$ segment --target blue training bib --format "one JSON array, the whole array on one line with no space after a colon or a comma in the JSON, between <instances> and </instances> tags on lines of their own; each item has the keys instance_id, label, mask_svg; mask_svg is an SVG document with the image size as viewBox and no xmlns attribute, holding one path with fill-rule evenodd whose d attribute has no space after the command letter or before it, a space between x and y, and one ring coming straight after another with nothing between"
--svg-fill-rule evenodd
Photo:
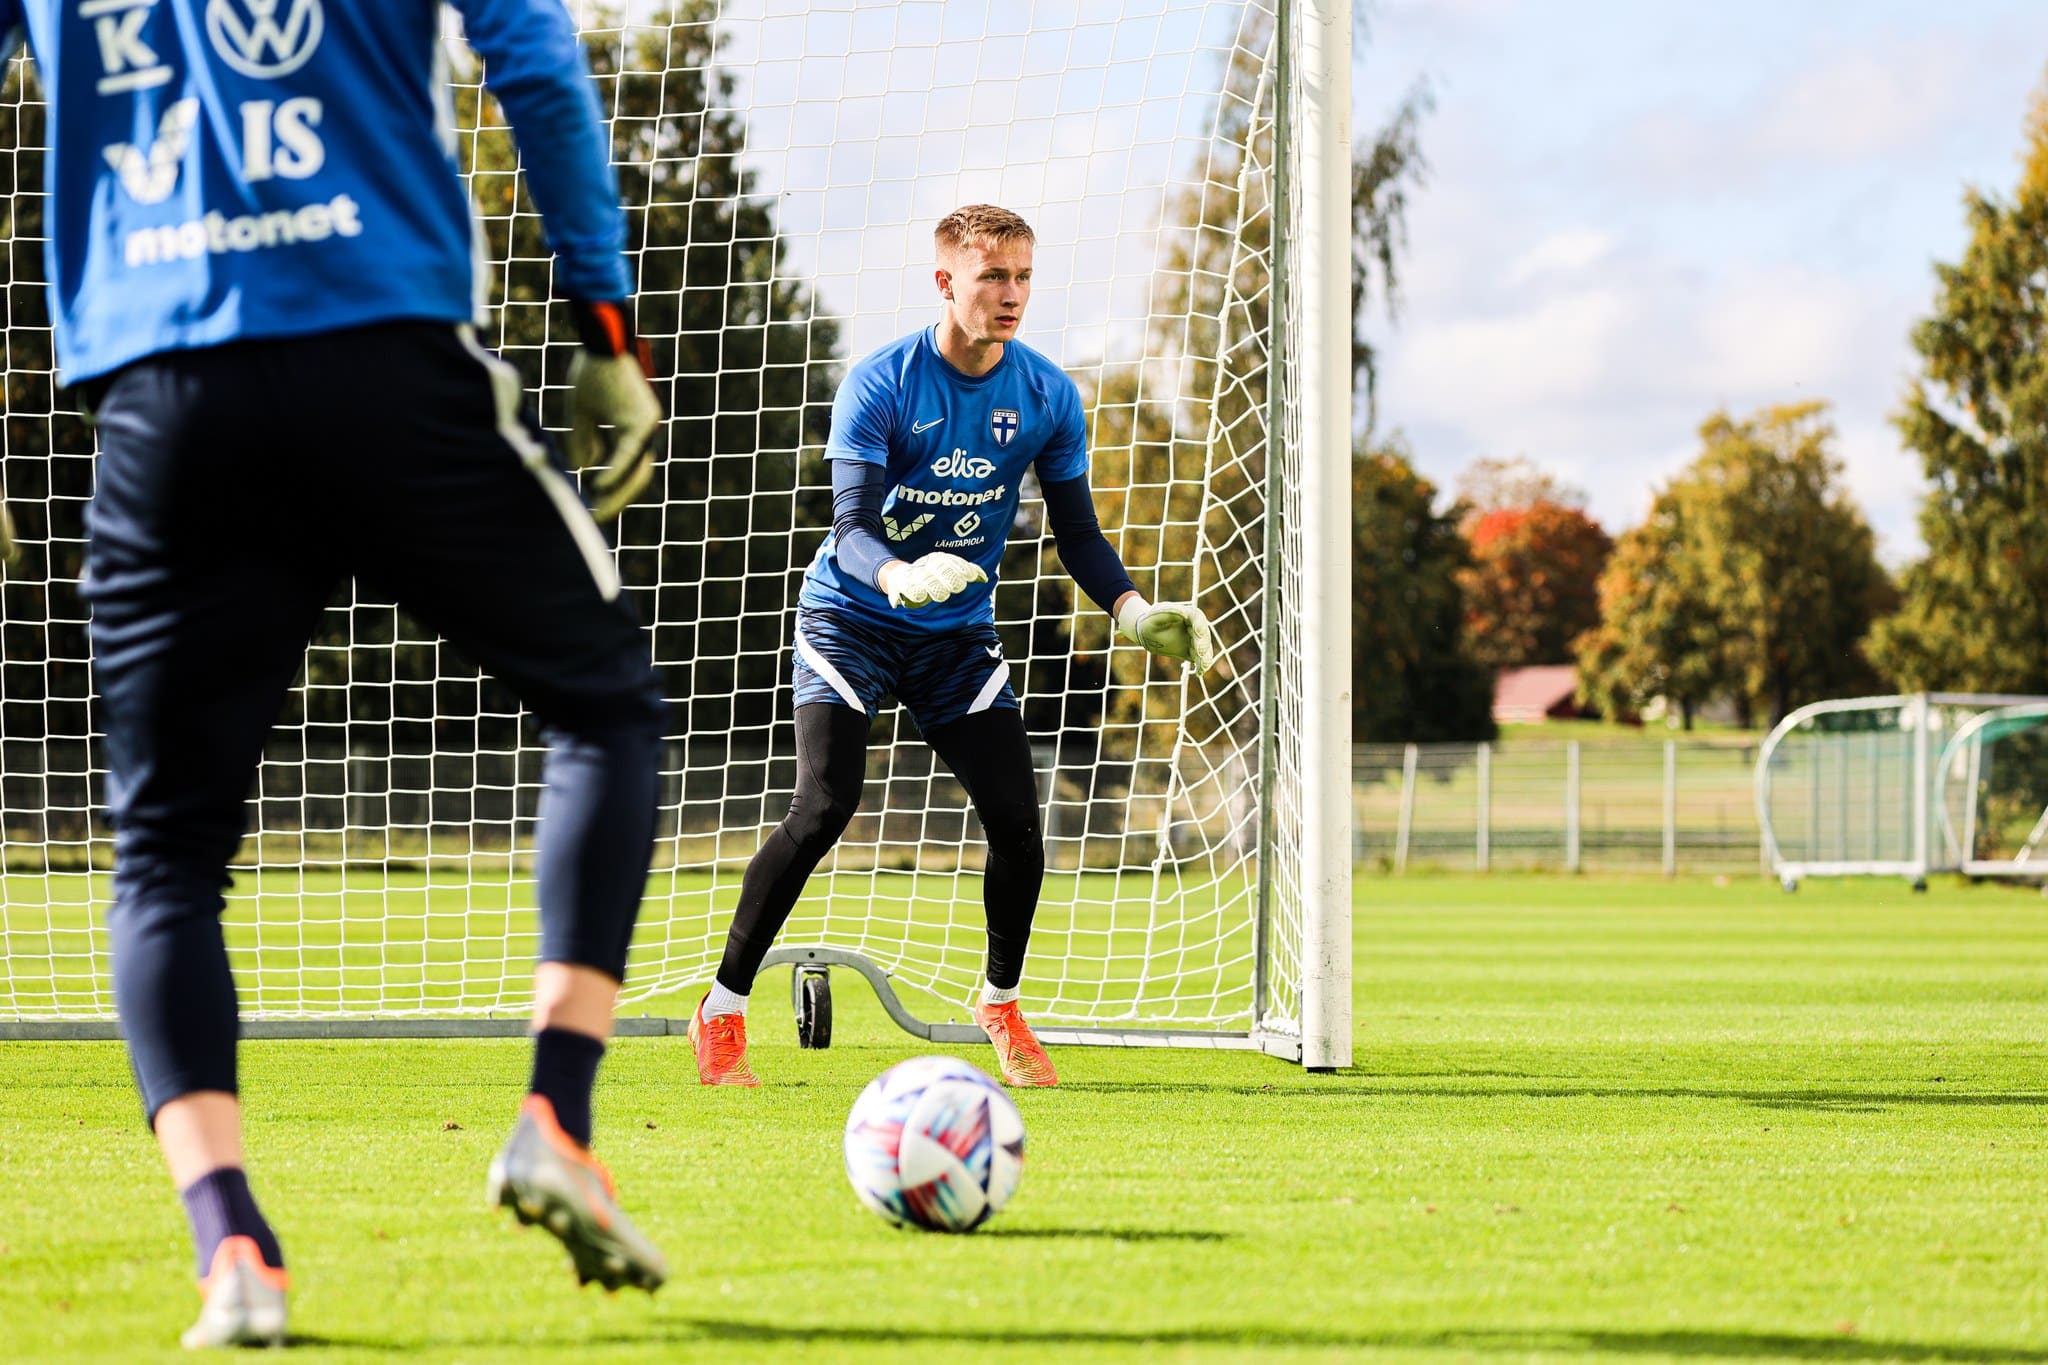
<instances>
[{"instance_id":1,"label":"blue training bib","mask_svg":"<svg viewBox=\"0 0 2048 1365\"><path fill-rule=\"evenodd\" d=\"M826 457L883 466L887 481L882 510L884 533L896 557L908 562L935 551L946 551L981 566L990 578L943 603L913 610L891 608L885 596L841 567L836 552L836 535L828 536L805 575L800 605L851 611L899 629L939 632L993 620L993 593L1003 552L1017 512L1021 479L1035 463L1042 482L1080 478L1088 469L1085 422L1076 386L1054 362L1020 342L1008 342L1000 362L984 376L964 375L938 353L934 328L925 328L865 358L850 371L836 395Z\"/></svg>"}]
</instances>

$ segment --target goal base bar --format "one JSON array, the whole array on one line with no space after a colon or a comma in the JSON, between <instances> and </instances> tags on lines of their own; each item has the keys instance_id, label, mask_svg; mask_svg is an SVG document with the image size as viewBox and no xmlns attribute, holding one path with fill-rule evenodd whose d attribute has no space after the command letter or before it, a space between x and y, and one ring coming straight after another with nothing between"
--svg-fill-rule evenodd
<instances>
[{"instance_id":1,"label":"goal base bar","mask_svg":"<svg viewBox=\"0 0 2048 1365\"><path fill-rule=\"evenodd\" d=\"M523 1016L516 1018L447 1018L295 1020L243 1020L239 1036L245 1040L315 1039L399 1039L525 1037L531 1033L531 1022ZM116 1021L0 1021L0 1041L118 1041L124 1036ZM641 1016L616 1018L613 1036L685 1036L689 1020Z\"/></svg>"},{"instance_id":2,"label":"goal base bar","mask_svg":"<svg viewBox=\"0 0 2048 1365\"><path fill-rule=\"evenodd\" d=\"M2025 878L2048 879L2048 860L2021 863L2005 859L1992 860L1971 860L1960 863L1957 870L1966 877L1993 879L2000 878Z\"/></svg>"},{"instance_id":3,"label":"goal base bar","mask_svg":"<svg viewBox=\"0 0 2048 1365\"><path fill-rule=\"evenodd\" d=\"M239 1033L243 1040L496 1038L528 1036L532 1026L524 1019L421 1018L389 1020L246 1020ZM1301 1040L1284 1035L1189 1030L1092 1028L1042 1028L1034 1031L1043 1043L1059 1046L1081 1045L1259 1051L1284 1060L1300 1061ZM115 1021L0 1021L0 1042L120 1041L124 1035ZM982 1044L988 1040L979 1027L970 1024L930 1023L912 1017L898 1004L891 1017L911 1035L942 1044ZM686 1036L689 1020L642 1016L618 1018L614 1026L614 1037Z\"/></svg>"},{"instance_id":4,"label":"goal base bar","mask_svg":"<svg viewBox=\"0 0 2048 1365\"><path fill-rule=\"evenodd\" d=\"M436 1018L293 1020L244 1020L240 1037L252 1040L305 1039L397 1039L522 1037L530 1031L529 1021L522 1016L498 1018ZM1298 1063L1302 1055L1301 1038L1281 1033L1190 1029L1050 1026L1033 1030L1042 1042L1055 1046L1165 1047L1204 1050L1253 1051ZM770 950L762 966L835 967L857 972L869 983L890 1019L906 1033L937 1045L980 1045L988 1040L980 1028L970 1023L934 1022L919 1018L901 1001L885 968L857 952L825 947L792 947ZM0 1021L0 1041L109 1041L123 1037L116 1021ZM615 1037L685 1036L689 1020L644 1016L622 1016L615 1021Z\"/></svg>"},{"instance_id":5,"label":"goal base bar","mask_svg":"<svg viewBox=\"0 0 2048 1365\"><path fill-rule=\"evenodd\" d=\"M1301 1056L1300 1038L1262 1032L1100 1027L1069 1027L1054 1025L1032 1029L1042 1043L1058 1046L1170 1047L1215 1050L1255 1051L1297 1062ZM938 1044L984 1044L988 1039L978 1025L927 1021L916 1016L896 993L887 970L858 952L826 947L783 947L769 951L762 966L839 967L854 971L867 980L891 1020L907 1034Z\"/></svg>"}]
</instances>

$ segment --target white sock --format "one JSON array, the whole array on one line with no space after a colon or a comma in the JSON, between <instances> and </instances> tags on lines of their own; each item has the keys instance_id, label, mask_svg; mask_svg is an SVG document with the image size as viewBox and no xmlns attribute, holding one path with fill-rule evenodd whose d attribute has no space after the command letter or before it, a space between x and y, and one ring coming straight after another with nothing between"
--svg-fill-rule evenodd
<instances>
[{"instance_id":1,"label":"white sock","mask_svg":"<svg viewBox=\"0 0 2048 1365\"><path fill-rule=\"evenodd\" d=\"M991 1005L1014 1002L1021 997L1021 985L1005 989L996 987L992 984L985 982L982 994L982 1003Z\"/></svg>"},{"instance_id":2,"label":"white sock","mask_svg":"<svg viewBox=\"0 0 2048 1365\"><path fill-rule=\"evenodd\" d=\"M749 996L730 991L715 980L702 1006L703 1017L707 1019L732 1014L746 1015Z\"/></svg>"}]
</instances>

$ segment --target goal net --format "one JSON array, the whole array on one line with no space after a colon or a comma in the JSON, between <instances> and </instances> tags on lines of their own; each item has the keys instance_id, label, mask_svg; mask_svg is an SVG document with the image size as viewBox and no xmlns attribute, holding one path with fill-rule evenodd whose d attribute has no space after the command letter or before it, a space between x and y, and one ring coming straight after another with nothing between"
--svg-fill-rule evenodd
<instances>
[{"instance_id":1,"label":"goal net","mask_svg":"<svg viewBox=\"0 0 2048 1365\"><path fill-rule=\"evenodd\" d=\"M1300 498L1273 249L1294 231L1286 185L1290 102L1279 0L911 4L685 0L664 6L579 6L628 213L640 311L668 416L656 485L617 525L618 560L674 705L655 865L636 941L625 1007L682 1011L714 970L745 862L784 812L794 780L788 658L798 580L832 519L824 446L834 385L851 360L935 318L930 230L954 206L987 200L1021 211L1040 237L1026 340L1066 367L1088 406L1096 502L1107 534L1153 599L1197 599L1215 624L1222 662L1192 679L1120 642L1058 565L1031 485L1002 570L995 608L1038 765L1049 866L1024 989L1035 1019L1277 1037L1298 1036L1305 892L1299 870L1301 641L1319 628L1296 593L1303 546L1281 530ZM536 936L532 858L543 746L510 695L392 605L352 586L329 609L258 774L226 919L244 1010L253 1016L367 1018L516 1014L526 1009ZM4 481L27 551L0 588L0 1020L106 1019L113 1013L104 912L112 847L99 813L103 764L78 578L94 436L53 376L41 290L41 119L32 72L17 59L0 110L0 165L11 233ZM781 939L857 951L909 986L957 1006L978 986L984 945L979 831L962 793L892 706L877 719L862 810ZM460 155L487 245L495 344L522 369L556 429L574 341L502 116L452 26L448 37Z\"/></svg>"}]
</instances>

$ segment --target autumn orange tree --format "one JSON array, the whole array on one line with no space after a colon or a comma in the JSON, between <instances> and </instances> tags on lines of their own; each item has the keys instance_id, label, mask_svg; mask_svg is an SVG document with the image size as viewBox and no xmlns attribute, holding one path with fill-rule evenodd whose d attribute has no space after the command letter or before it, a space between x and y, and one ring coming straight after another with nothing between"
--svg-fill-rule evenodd
<instances>
[{"instance_id":1,"label":"autumn orange tree","mask_svg":"<svg viewBox=\"0 0 2048 1365\"><path fill-rule=\"evenodd\" d=\"M1458 528L1465 509L1459 502L1440 508L1437 487L1415 470L1404 448L1392 443L1359 449L1352 463L1352 512L1354 525L1352 639L1354 694L1354 738L1360 742L1473 740L1493 738L1492 671L1477 662L1466 647L1465 612L1458 576L1470 566L1469 552Z\"/></svg>"},{"instance_id":2,"label":"autumn orange tree","mask_svg":"<svg viewBox=\"0 0 2048 1365\"><path fill-rule=\"evenodd\" d=\"M1495 669L1572 663L1574 640L1599 623L1598 580L1614 545L1607 533L1580 508L1545 497L1525 506L1508 506L1471 512L1464 526L1472 563L1458 573L1470 651L1479 664Z\"/></svg>"}]
</instances>

